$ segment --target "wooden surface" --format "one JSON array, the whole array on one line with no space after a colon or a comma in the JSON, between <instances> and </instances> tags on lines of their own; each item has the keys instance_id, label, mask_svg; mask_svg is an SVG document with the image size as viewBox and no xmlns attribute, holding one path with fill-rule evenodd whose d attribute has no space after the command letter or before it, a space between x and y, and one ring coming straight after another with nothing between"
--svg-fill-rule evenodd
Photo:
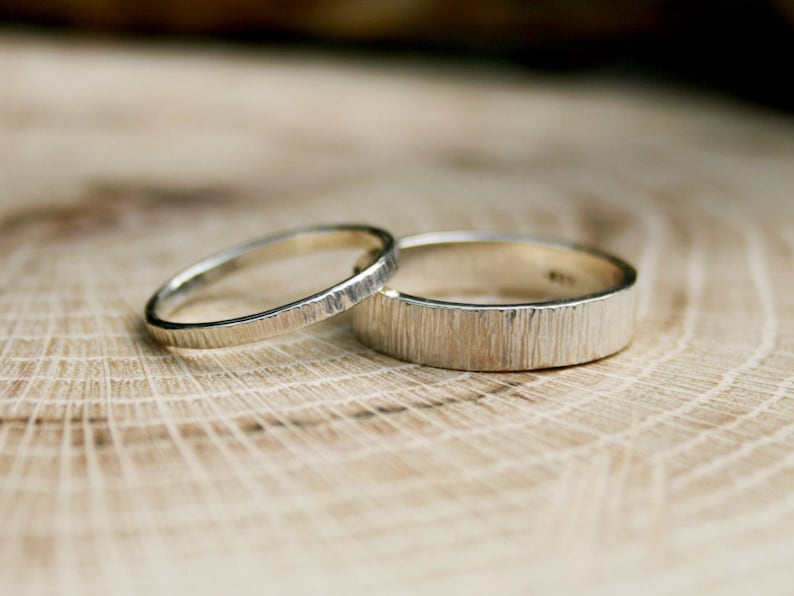
<instances>
[{"instance_id":1,"label":"wooden surface","mask_svg":"<svg viewBox=\"0 0 794 596\"><path fill-rule=\"evenodd\" d=\"M527 75L261 51L82 44L7 36L0 38L0 302L0 594L416 593L421 594L794 594L794 128L790 120L713 100L600 80L544 81ZM386 226L397 234L453 228L516 230L593 244L632 260L641 275L637 339L627 351L603 361L562 370L509 374L464 373L410 365L375 354L356 342L344 318L256 346L208 353L168 352L143 335L139 316L148 294L173 271L216 248L297 225L353 220Z\"/></svg>"}]
</instances>

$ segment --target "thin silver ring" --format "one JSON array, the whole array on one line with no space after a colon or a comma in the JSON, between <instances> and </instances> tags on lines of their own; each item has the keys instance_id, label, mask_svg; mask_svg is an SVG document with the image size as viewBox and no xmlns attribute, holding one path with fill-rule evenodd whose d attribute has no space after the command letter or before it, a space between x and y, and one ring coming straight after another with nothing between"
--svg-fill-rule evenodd
<instances>
[{"instance_id":1,"label":"thin silver ring","mask_svg":"<svg viewBox=\"0 0 794 596\"><path fill-rule=\"evenodd\" d=\"M292 331L328 318L345 311L381 289L397 270L399 255L398 247L392 236L382 229L364 225L333 225L310 227L268 237L220 252L194 264L171 278L148 301L145 308L145 321L148 330L157 341L167 345L190 348L216 348L254 342ZM326 249L359 247L367 250L367 265L352 276L331 287L296 301L251 315L216 321L183 323L171 321L164 318L186 300L193 291L211 283L243 266L289 253L298 254Z\"/></svg>"},{"instance_id":2,"label":"thin silver ring","mask_svg":"<svg viewBox=\"0 0 794 596\"><path fill-rule=\"evenodd\" d=\"M479 371L514 371L565 366L586 362L612 354L627 346L634 334L636 301L636 270L624 261L595 249L512 234L477 231L428 233L400 240L401 269L391 284L353 310L353 330L362 343L382 353L411 362L445 368ZM523 299L516 302L479 304L418 296L459 289L463 294L495 288L495 284L510 285L519 296L529 287L552 298Z\"/></svg>"}]
</instances>

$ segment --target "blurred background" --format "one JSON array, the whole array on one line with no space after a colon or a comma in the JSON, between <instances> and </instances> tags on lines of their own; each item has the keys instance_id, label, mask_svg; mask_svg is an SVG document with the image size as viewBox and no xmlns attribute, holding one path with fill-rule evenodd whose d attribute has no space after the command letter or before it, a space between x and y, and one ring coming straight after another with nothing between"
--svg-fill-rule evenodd
<instances>
[{"instance_id":1,"label":"blurred background","mask_svg":"<svg viewBox=\"0 0 794 596\"><path fill-rule=\"evenodd\" d=\"M85 35L149 36L182 39L208 38L250 44L309 45L343 51L431 55L455 60L498 61L561 74L594 70L687 85L788 111L794 110L794 86L789 84L794 46L794 0L487 0L259 0L0 0L0 19L6 29L41 29Z\"/></svg>"}]
</instances>

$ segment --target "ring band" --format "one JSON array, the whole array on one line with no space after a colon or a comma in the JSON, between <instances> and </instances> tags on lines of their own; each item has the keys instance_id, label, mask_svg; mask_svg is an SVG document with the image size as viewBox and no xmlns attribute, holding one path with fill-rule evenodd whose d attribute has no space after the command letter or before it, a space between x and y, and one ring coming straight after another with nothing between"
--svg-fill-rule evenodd
<instances>
[{"instance_id":1,"label":"ring band","mask_svg":"<svg viewBox=\"0 0 794 596\"><path fill-rule=\"evenodd\" d=\"M220 252L187 268L173 277L152 296L145 307L145 319L148 330L157 341L169 345L190 348L211 348L224 347L257 341L292 331L339 314L378 291L392 276L398 267L398 248L392 236L384 230L362 225L336 225L311 227L269 237ZM217 321L184 323L165 320L166 316L186 301L192 292L244 266L289 254L293 255L322 250L359 247L367 250L367 265L352 276L329 288L291 303L250 315Z\"/></svg>"},{"instance_id":2,"label":"ring band","mask_svg":"<svg viewBox=\"0 0 794 596\"><path fill-rule=\"evenodd\" d=\"M567 366L605 357L626 347L634 334L636 305L635 270L624 261L597 250L561 243L549 242L518 235L476 231L428 233L400 240L401 268L391 285L400 287L403 292L386 287L353 310L353 330L361 342L379 352L411 362L445 368L476 371L512 371ZM496 289L501 297L507 292L522 296L520 301L482 304L446 300L452 291L464 295ZM444 299L424 298L418 294L433 295L443 292Z\"/></svg>"}]
</instances>

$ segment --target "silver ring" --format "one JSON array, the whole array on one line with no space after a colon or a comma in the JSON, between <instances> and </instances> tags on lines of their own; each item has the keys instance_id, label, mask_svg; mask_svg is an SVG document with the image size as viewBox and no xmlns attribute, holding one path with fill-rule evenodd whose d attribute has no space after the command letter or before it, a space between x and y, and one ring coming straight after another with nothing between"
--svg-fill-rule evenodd
<instances>
[{"instance_id":1,"label":"silver ring","mask_svg":"<svg viewBox=\"0 0 794 596\"><path fill-rule=\"evenodd\" d=\"M269 237L226 250L209 257L187 268L170 279L150 298L145 308L145 319L148 330L157 341L168 345L190 348L218 348L257 341L295 330L341 313L378 291L392 277L398 266L398 249L392 236L384 230L364 225L336 225L311 227ZM352 276L325 290L279 307L245 316L217 321L184 323L164 319L189 298L192 292L246 265L287 254L302 254L318 250L360 247L367 250L367 265Z\"/></svg>"},{"instance_id":2,"label":"silver ring","mask_svg":"<svg viewBox=\"0 0 794 596\"><path fill-rule=\"evenodd\" d=\"M634 334L636 305L635 270L621 259L594 249L509 234L475 231L428 233L400 240L401 269L389 285L401 290L386 287L353 310L353 330L361 342L379 352L408 361L444 368L478 371L512 371L567 366L608 356L626 347ZM487 303L480 304L456 297L491 292L499 297L486 296ZM504 300L505 293L516 295L517 300Z\"/></svg>"}]
</instances>

